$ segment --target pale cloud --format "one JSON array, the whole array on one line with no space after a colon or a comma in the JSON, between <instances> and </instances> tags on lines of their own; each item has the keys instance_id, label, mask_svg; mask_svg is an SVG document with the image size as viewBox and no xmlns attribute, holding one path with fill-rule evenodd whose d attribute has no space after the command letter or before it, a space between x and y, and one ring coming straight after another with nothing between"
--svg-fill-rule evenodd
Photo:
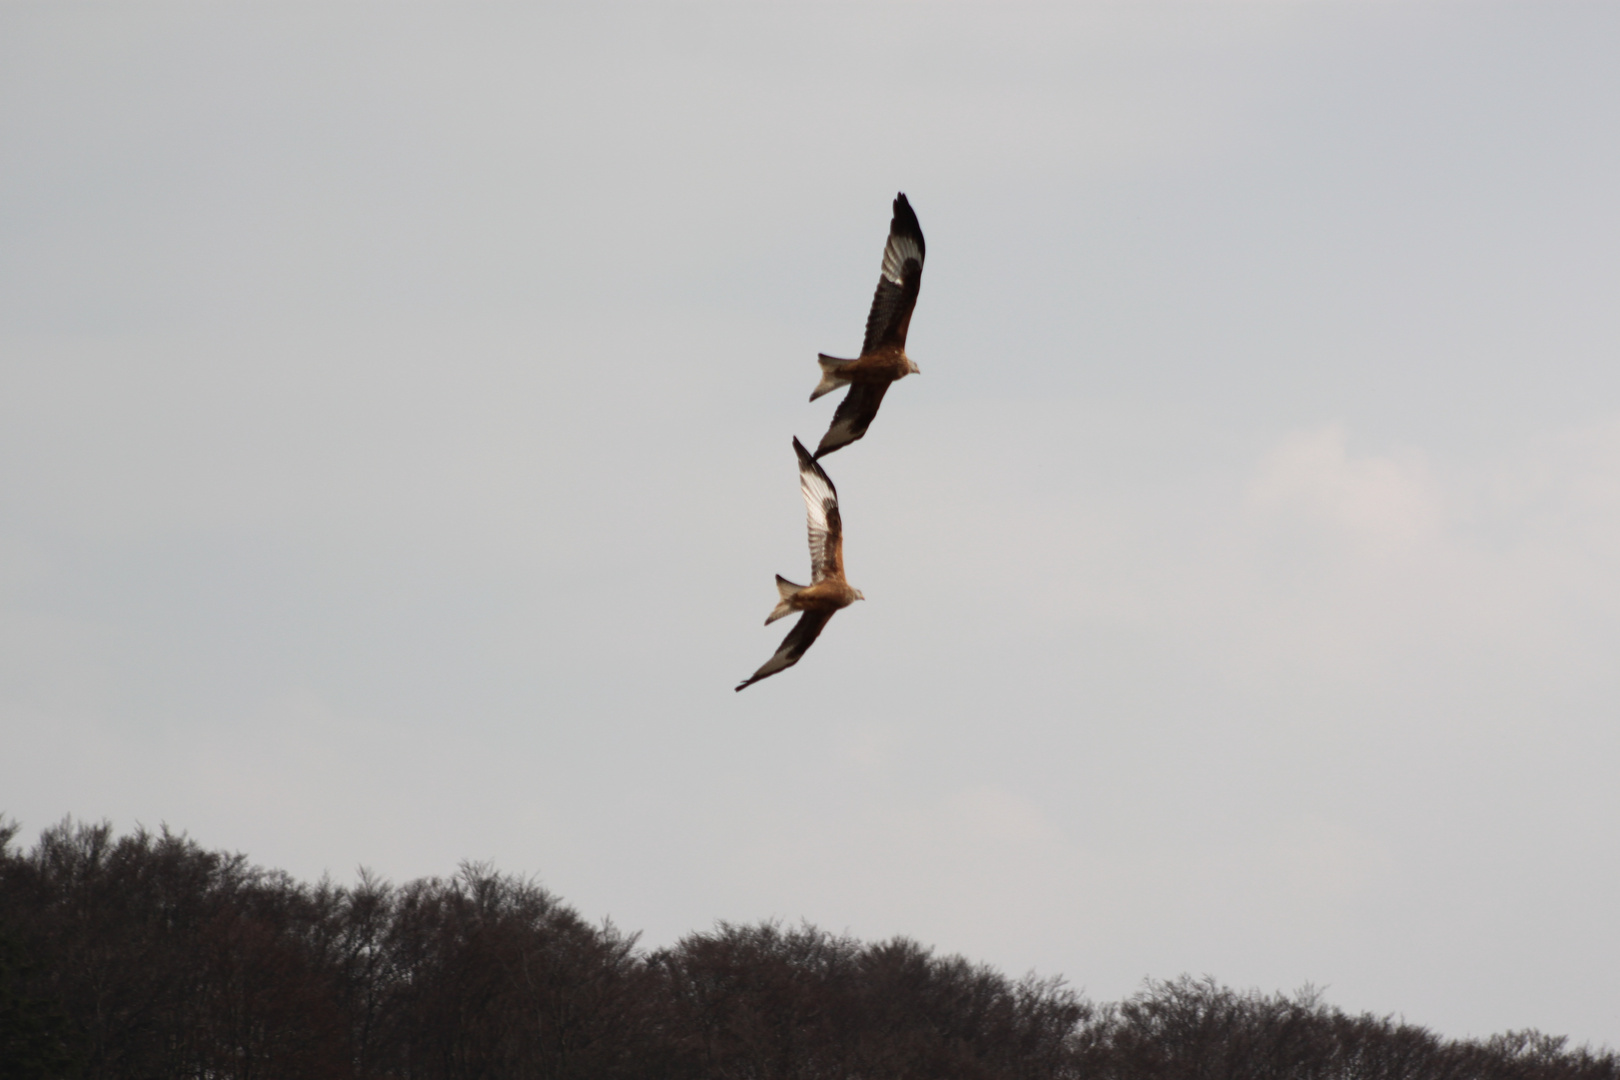
<instances>
[{"instance_id":1,"label":"pale cloud","mask_svg":"<svg viewBox=\"0 0 1620 1080\"><path fill-rule=\"evenodd\" d=\"M1387 456L1351 456L1347 449L1347 432L1343 424L1333 424L1320 429L1292 434L1265 457L1247 491L1248 504L1258 513L1283 518L1292 515L1342 532L1376 555L1398 555L1435 539L1442 526L1442 509L1422 460L1403 462Z\"/></svg>"},{"instance_id":2,"label":"pale cloud","mask_svg":"<svg viewBox=\"0 0 1620 1080\"><path fill-rule=\"evenodd\" d=\"M1443 670L1488 655L1517 666L1548 663L1563 669L1587 651L1593 618L1620 619L1620 597L1614 592L1620 553L1604 541L1614 506L1610 492L1615 469L1608 426L1510 445L1492 461L1436 467L1431 455L1413 447L1396 454L1356 453L1348 426L1336 424L1286 435L1254 464L1235 513L1189 530L1186 559L1205 569L1195 580L1177 577L1201 603L1183 614L1202 623L1224 623L1224 646L1251 678L1292 668L1364 680L1420 657Z\"/></svg>"},{"instance_id":3,"label":"pale cloud","mask_svg":"<svg viewBox=\"0 0 1620 1080\"><path fill-rule=\"evenodd\" d=\"M893 731L871 728L862 728L849 733L841 742L843 751L849 759L862 769L870 771L882 770L893 760L896 750L902 748L903 742Z\"/></svg>"},{"instance_id":4,"label":"pale cloud","mask_svg":"<svg viewBox=\"0 0 1620 1080\"><path fill-rule=\"evenodd\" d=\"M953 838L973 841L996 847L1007 845L1028 848L1046 848L1063 844L1061 833L1029 798L990 785L980 785L957 794L949 801L945 825Z\"/></svg>"},{"instance_id":5,"label":"pale cloud","mask_svg":"<svg viewBox=\"0 0 1620 1080\"><path fill-rule=\"evenodd\" d=\"M1364 897L1387 885L1396 863L1387 849L1363 830L1312 813L1289 821L1277 852L1290 888L1306 903L1325 903L1340 904Z\"/></svg>"}]
</instances>

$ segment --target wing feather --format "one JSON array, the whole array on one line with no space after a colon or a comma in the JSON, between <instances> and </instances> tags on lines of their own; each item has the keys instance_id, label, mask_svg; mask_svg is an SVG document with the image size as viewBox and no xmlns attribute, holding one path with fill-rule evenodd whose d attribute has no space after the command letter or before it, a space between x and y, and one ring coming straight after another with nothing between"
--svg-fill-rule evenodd
<instances>
[{"instance_id":1,"label":"wing feather","mask_svg":"<svg viewBox=\"0 0 1620 1080\"><path fill-rule=\"evenodd\" d=\"M828 430L818 445L815 457L824 456L863 437L874 418L891 383L854 383L838 407Z\"/></svg>"},{"instance_id":2,"label":"wing feather","mask_svg":"<svg viewBox=\"0 0 1620 1080\"><path fill-rule=\"evenodd\" d=\"M786 636L773 656L750 677L739 684L735 689L739 691L751 684L795 665L820 634L831 617L832 612L806 611Z\"/></svg>"},{"instance_id":3,"label":"wing feather","mask_svg":"<svg viewBox=\"0 0 1620 1080\"><path fill-rule=\"evenodd\" d=\"M801 490L806 505L808 534L812 571L812 584L829 576L841 578L843 574L841 555L841 523L836 490L831 480L799 440L795 436L793 443L799 462Z\"/></svg>"},{"instance_id":4,"label":"wing feather","mask_svg":"<svg viewBox=\"0 0 1620 1080\"><path fill-rule=\"evenodd\" d=\"M863 356L885 345L904 346L911 316L918 295L926 247L919 223L903 192L894 200L890 234L884 249L881 275L869 314L862 349Z\"/></svg>"}]
</instances>

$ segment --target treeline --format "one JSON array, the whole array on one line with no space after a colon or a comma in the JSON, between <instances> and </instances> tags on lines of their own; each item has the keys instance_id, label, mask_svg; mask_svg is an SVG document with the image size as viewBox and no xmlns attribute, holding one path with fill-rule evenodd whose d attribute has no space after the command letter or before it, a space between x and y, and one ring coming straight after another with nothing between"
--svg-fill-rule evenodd
<instances>
[{"instance_id":1,"label":"treeline","mask_svg":"<svg viewBox=\"0 0 1620 1080\"><path fill-rule=\"evenodd\" d=\"M536 1078L774 1080L974 1080L1220 1078L1476 1080L1620 1079L1620 1060L1532 1032L1455 1042L1387 1017L1346 1015L1307 991L1293 996L1235 992L1206 979L1156 983L1121 1004L1094 1006L1056 980L1018 980L901 938L872 945L812 928L725 925L651 952L611 925L591 925L539 886L477 865L454 876L396 886L365 876L354 887L302 883L165 831L115 837L108 825L62 825L47 830L30 852L14 848L17 826L0 826L0 1078L115 1078L497 1080Z\"/></svg>"}]
</instances>

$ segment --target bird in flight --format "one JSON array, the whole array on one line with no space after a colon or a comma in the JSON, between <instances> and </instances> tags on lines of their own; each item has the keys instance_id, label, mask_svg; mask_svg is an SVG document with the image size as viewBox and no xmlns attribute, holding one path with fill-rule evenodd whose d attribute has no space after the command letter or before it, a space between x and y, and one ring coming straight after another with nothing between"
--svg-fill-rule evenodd
<instances>
[{"instance_id":1,"label":"bird in flight","mask_svg":"<svg viewBox=\"0 0 1620 1080\"><path fill-rule=\"evenodd\" d=\"M865 596L846 582L843 565L841 520L835 485L797 438L792 441L798 459L801 488L807 509L812 584L803 587L776 575L780 600L766 620L766 625L797 611L803 614L773 655L750 677L734 688L738 690L795 665L821 632L834 613Z\"/></svg>"},{"instance_id":2,"label":"bird in flight","mask_svg":"<svg viewBox=\"0 0 1620 1080\"><path fill-rule=\"evenodd\" d=\"M811 395L810 401L843 386L851 386L814 454L817 459L863 437L891 383L921 369L905 354L906 335L918 294L925 255L925 241L916 217L903 191L894 200L890 232L883 256L880 279L869 314L860 357L844 360L820 353L819 360L823 377Z\"/></svg>"}]
</instances>

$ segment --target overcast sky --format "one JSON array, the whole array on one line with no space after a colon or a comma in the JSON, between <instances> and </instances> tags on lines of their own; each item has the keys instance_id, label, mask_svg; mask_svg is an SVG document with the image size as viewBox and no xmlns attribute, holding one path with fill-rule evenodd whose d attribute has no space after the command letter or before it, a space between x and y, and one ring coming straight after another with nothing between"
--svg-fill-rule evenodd
<instances>
[{"instance_id":1,"label":"overcast sky","mask_svg":"<svg viewBox=\"0 0 1620 1080\"><path fill-rule=\"evenodd\" d=\"M802 919L867 938L902 934L1009 970L1061 974L1098 1000L1183 971L1268 990L1325 985L1329 1000L1466 1035L1527 1026L1620 1046L1620 6L1601 4L786 5L6 4L0 7L0 805L31 839L62 816L173 828L307 878L370 867L398 882L486 858L659 945L719 920ZM790 437L820 438L838 398L808 403L817 354L857 351L896 190L916 207L930 255L908 347L923 373L894 387L866 438L825 460L842 498L849 580L869 598L839 615L799 667L733 694L780 641L772 574L804 580L809 559Z\"/></svg>"}]
</instances>

